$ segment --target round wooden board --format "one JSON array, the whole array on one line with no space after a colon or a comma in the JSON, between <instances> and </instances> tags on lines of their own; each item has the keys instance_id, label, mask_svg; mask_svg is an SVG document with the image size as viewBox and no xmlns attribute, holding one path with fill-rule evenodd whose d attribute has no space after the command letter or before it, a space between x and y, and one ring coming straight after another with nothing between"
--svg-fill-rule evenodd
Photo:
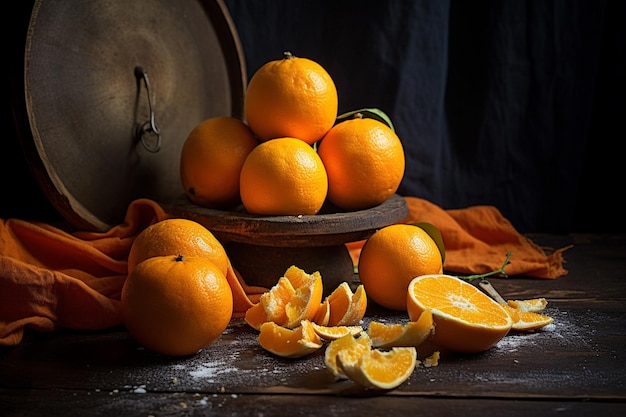
<instances>
[{"instance_id":1,"label":"round wooden board","mask_svg":"<svg viewBox=\"0 0 626 417\"><path fill-rule=\"evenodd\" d=\"M27 125L18 129L29 165L46 196L69 223L80 229L104 230L122 222L129 203L138 198L150 198L161 203L171 202L180 194L179 161L182 144L193 127L206 118L225 115L241 117L246 79L244 60L238 37L225 5L219 0L178 0L174 2L162 0L72 0L35 0L25 45L23 108L17 105L15 111L26 115L16 120L27 120ZM158 152L152 152L142 146L136 129L150 120L150 97L155 121L161 135L162 146ZM151 91L146 88L144 77L137 77L136 69L141 67L148 76Z\"/></svg>"}]
</instances>

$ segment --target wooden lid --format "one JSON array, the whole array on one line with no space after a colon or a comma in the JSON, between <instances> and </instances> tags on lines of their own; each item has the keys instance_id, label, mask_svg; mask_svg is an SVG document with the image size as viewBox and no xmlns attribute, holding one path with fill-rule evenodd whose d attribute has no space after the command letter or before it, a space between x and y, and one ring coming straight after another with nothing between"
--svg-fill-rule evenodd
<instances>
[{"instance_id":1,"label":"wooden lid","mask_svg":"<svg viewBox=\"0 0 626 417\"><path fill-rule=\"evenodd\" d=\"M70 224L83 230L105 230L122 222L129 203L138 198L149 198L165 204L173 200L182 192L179 170L180 150L191 129L205 118L226 115L242 117L246 78L244 58L236 31L224 3L217 0L178 0L174 2L158 0L109 0L99 1L35 0L26 41L24 74L25 104L30 129L20 139L37 181L50 201Z\"/></svg>"}]
</instances>

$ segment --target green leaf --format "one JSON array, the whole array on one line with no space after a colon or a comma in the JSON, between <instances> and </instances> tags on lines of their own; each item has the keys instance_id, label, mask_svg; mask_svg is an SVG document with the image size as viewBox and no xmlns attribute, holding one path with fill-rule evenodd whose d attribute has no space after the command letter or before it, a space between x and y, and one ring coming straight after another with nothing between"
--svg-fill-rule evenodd
<instances>
[{"instance_id":1,"label":"green leaf","mask_svg":"<svg viewBox=\"0 0 626 417\"><path fill-rule=\"evenodd\" d=\"M443 264L445 261L445 248L442 236L438 228L430 223L424 222L419 222L415 223L411 223L411 224L421 228L432 238L440 250Z\"/></svg>"},{"instance_id":2,"label":"green leaf","mask_svg":"<svg viewBox=\"0 0 626 417\"><path fill-rule=\"evenodd\" d=\"M391 120L387 114L383 111L379 109L375 108L364 108L352 111L339 115L336 120L335 124L340 123L347 120L353 119L357 114L361 114L361 118L371 118L383 123L388 126L391 130L395 132L395 129Z\"/></svg>"}]
</instances>

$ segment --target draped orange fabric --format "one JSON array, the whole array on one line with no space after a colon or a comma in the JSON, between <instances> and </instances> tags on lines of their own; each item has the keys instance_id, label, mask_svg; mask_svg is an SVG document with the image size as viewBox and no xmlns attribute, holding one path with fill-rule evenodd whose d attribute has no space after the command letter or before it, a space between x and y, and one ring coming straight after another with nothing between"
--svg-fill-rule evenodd
<instances>
[{"instance_id":1,"label":"draped orange fabric","mask_svg":"<svg viewBox=\"0 0 626 417\"><path fill-rule=\"evenodd\" d=\"M105 232L80 232L69 233L48 224L14 219L0 220L0 345L15 345L21 343L26 327L35 331L48 332L60 328L99 330L123 324L120 302L121 290L127 276L127 256L135 236L149 225L168 218L168 214L154 201L139 198L129 205L124 222ZM425 200L408 197L409 216L403 222L430 222L441 230L446 248L445 270L468 274L488 272L501 267L506 252L512 251L512 263L505 268L509 275L524 275L541 278L555 278L564 274L562 248L549 255L528 239L516 232L512 225L492 206L479 206L456 210L444 210ZM226 276L233 290L234 306L233 317L242 317L247 309L257 301L264 288L247 286L244 280L231 268ZM363 241L347 244L356 263Z\"/></svg>"},{"instance_id":2,"label":"draped orange fabric","mask_svg":"<svg viewBox=\"0 0 626 417\"><path fill-rule=\"evenodd\" d=\"M568 248L560 248L548 254L530 239L519 233L505 217L494 206L474 206L461 209L445 210L426 200L413 197L405 197L410 212L403 223L427 222L437 227L442 234L445 250L444 270L450 273L466 275L487 273L498 269L503 265L507 252L511 252L510 264L505 267L506 275L522 275L535 278L554 279L567 273L563 266L564 261L563 252ZM351 255L356 265L364 241L347 244Z\"/></svg>"}]
</instances>

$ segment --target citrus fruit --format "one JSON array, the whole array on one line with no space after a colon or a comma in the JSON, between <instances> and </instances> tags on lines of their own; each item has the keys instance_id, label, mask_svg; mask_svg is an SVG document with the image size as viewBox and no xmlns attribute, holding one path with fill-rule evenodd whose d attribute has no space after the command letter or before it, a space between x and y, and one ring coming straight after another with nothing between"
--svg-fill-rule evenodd
<instances>
[{"instance_id":1,"label":"citrus fruit","mask_svg":"<svg viewBox=\"0 0 626 417\"><path fill-rule=\"evenodd\" d=\"M263 323L260 327L260 332L258 336L259 344L266 350L276 355L291 358L298 358L309 354L317 350L323 346L322 341L312 326L310 321L305 320L296 328L292 329L284 327L272 322Z\"/></svg>"},{"instance_id":2,"label":"citrus fruit","mask_svg":"<svg viewBox=\"0 0 626 417\"><path fill-rule=\"evenodd\" d=\"M519 311L519 314L514 322L512 326L512 330L519 331L530 331L538 329L544 327L553 322L552 318L543 314L541 314L529 311Z\"/></svg>"},{"instance_id":3,"label":"citrus fruit","mask_svg":"<svg viewBox=\"0 0 626 417\"><path fill-rule=\"evenodd\" d=\"M182 254L188 257L195 256L204 257L214 262L225 276L230 265L229 259L223 246L211 232L200 224L192 220L179 218L170 218L150 225L137 235L131 246L128 257L128 272L131 273L137 264L150 257Z\"/></svg>"},{"instance_id":4,"label":"citrus fruit","mask_svg":"<svg viewBox=\"0 0 626 417\"><path fill-rule=\"evenodd\" d=\"M440 274L418 276L409 283L407 298L407 310L411 320L417 320L424 311L431 310L435 327L435 331L432 339L435 344L451 351L465 353L477 353L488 349L493 346L511 330L513 321L506 309L473 285L453 276Z\"/></svg>"},{"instance_id":5,"label":"citrus fruit","mask_svg":"<svg viewBox=\"0 0 626 417\"><path fill-rule=\"evenodd\" d=\"M363 354L371 349L371 342L369 336L364 331L356 335L354 334L348 334L331 341L326 348L324 355L324 359L326 367L333 375L337 379L347 379L347 377L337 362L337 356L339 352L350 352L344 354L344 361L348 360L349 354L353 357L355 361Z\"/></svg>"},{"instance_id":6,"label":"citrus fruit","mask_svg":"<svg viewBox=\"0 0 626 417\"><path fill-rule=\"evenodd\" d=\"M535 298L537 299L521 300L507 300L508 305L520 311L524 311L535 312L535 313L543 311L547 305L547 300L544 298Z\"/></svg>"},{"instance_id":7,"label":"citrus fruit","mask_svg":"<svg viewBox=\"0 0 626 417\"><path fill-rule=\"evenodd\" d=\"M286 325L288 320L286 312L286 306L294 296L296 292L291 283L287 278L281 277L276 284L267 292L260 296L260 303L265 311L266 319L280 325Z\"/></svg>"},{"instance_id":8,"label":"citrus fruit","mask_svg":"<svg viewBox=\"0 0 626 417\"><path fill-rule=\"evenodd\" d=\"M323 286L321 275L318 272L310 275L309 280L295 289L295 292L285 307L285 311L287 319L286 327L293 328L299 326L303 320L313 320L316 316L319 308L322 302Z\"/></svg>"},{"instance_id":9,"label":"citrus fruit","mask_svg":"<svg viewBox=\"0 0 626 417\"><path fill-rule=\"evenodd\" d=\"M363 285L359 285L354 293L348 283L344 281L337 286L325 299L330 304L330 314L328 322L328 326L350 325L357 325L364 316L367 308L367 296Z\"/></svg>"},{"instance_id":10,"label":"citrus fruit","mask_svg":"<svg viewBox=\"0 0 626 417\"><path fill-rule=\"evenodd\" d=\"M366 352L360 356L356 362L352 361L353 357L348 351L340 351L337 356L337 360L346 375L353 381L366 388L386 390L394 389L407 380L413 372L417 363L417 350L413 347L395 347L390 350L386 351L375 349Z\"/></svg>"},{"instance_id":11,"label":"citrus fruit","mask_svg":"<svg viewBox=\"0 0 626 417\"><path fill-rule=\"evenodd\" d=\"M310 59L294 56L286 51L284 58L267 62L254 73L249 82L244 99L244 110L246 121L258 138L263 141L280 137L294 137L311 144L323 137L333 125L337 116L338 98L336 87L330 75L320 64Z\"/></svg>"},{"instance_id":12,"label":"citrus fruit","mask_svg":"<svg viewBox=\"0 0 626 417\"><path fill-rule=\"evenodd\" d=\"M180 356L193 354L209 345L221 335L228 325L233 313L233 298L230 286L220 267L207 258L178 256L154 256L138 264L122 286L121 303L125 325L133 338L146 348L165 355Z\"/></svg>"},{"instance_id":13,"label":"citrus fruit","mask_svg":"<svg viewBox=\"0 0 626 417\"><path fill-rule=\"evenodd\" d=\"M318 153L326 168L329 183L328 200L341 209L352 211L371 208L382 203L396 192L404 176L405 158L402 143L393 130L383 123L370 118L355 118L336 124L321 140L318 147Z\"/></svg>"},{"instance_id":14,"label":"citrus fruit","mask_svg":"<svg viewBox=\"0 0 626 417\"><path fill-rule=\"evenodd\" d=\"M335 340L346 335L356 335L363 331L362 327L358 325L344 326L329 326L319 325L312 321L312 325L317 334L323 339L328 340Z\"/></svg>"},{"instance_id":15,"label":"citrus fruit","mask_svg":"<svg viewBox=\"0 0 626 417\"><path fill-rule=\"evenodd\" d=\"M427 340L431 336L434 331L434 326L431 310L425 310L420 316L417 321L410 321L404 324L398 323L386 324L375 321L371 321L367 331L372 343L372 347L379 348L406 347L417 347Z\"/></svg>"},{"instance_id":16,"label":"citrus fruit","mask_svg":"<svg viewBox=\"0 0 626 417\"><path fill-rule=\"evenodd\" d=\"M199 124L190 132L183 145L180 157L180 176L185 193L192 202L203 207L214 208L229 208L240 202L239 179L241 168L246 157L258 143L252 132L244 122L236 118L225 117L215 117L205 120Z\"/></svg>"},{"instance_id":17,"label":"citrus fruit","mask_svg":"<svg viewBox=\"0 0 626 417\"><path fill-rule=\"evenodd\" d=\"M407 289L410 281L416 276L441 273L443 268L442 257L437 245L433 239L420 227L407 224L395 224L378 229L364 244L359 258L358 271L361 283L365 286L368 297L380 305L389 309L401 311L406 311L407 295Z\"/></svg>"},{"instance_id":18,"label":"citrus fruit","mask_svg":"<svg viewBox=\"0 0 626 417\"><path fill-rule=\"evenodd\" d=\"M264 142L259 145L248 155L242 167L240 177L240 192L243 205L249 213L267 215L313 215L318 213L325 201L328 189L328 180L325 168L319 156L311 146L300 140L292 137L281 137Z\"/></svg>"},{"instance_id":19,"label":"citrus fruit","mask_svg":"<svg viewBox=\"0 0 626 417\"><path fill-rule=\"evenodd\" d=\"M327 326L329 322L330 314L330 304L328 300L324 300L320 305L315 316L312 321L317 324L323 326Z\"/></svg>"}]
</instances>

